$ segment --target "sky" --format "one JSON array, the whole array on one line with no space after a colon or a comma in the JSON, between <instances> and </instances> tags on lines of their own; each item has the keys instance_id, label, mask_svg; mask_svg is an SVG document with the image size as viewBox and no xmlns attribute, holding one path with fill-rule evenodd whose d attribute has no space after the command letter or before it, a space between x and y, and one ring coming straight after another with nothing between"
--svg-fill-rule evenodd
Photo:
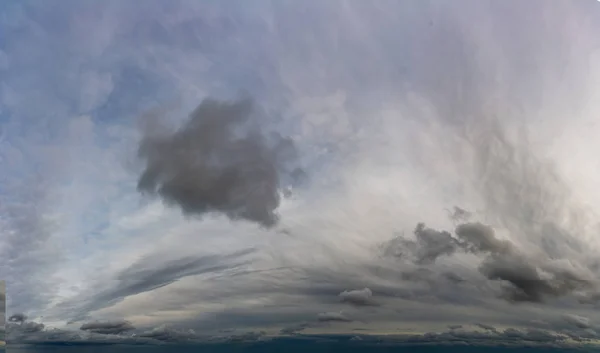
<instances>
[{"instance_id":1,"label":"sky","mask_svg":"<svg viewBox=\"0 0 600 353\"><path fill-rule=\"evenodd\" d=\"M6 300L6 293L5 282L1 280L0 281L0 347L4 346L5 333L6 319L5 315L6 313L6 306L5 308Z\"/></svg>"},{"instance_id":2,"label":"sky","mask_svg":"<svg viewBox=\"0 0 600 353\"><path fill-rule=\"evenodd\" d=\"M291 1L144 1L59 1L6 1L0 3L0 278L6 279L7 343L87 342L152 344L212 340L260 340L299 335L387 335L408 343L449 342L526 345L574 345L598 342L600 338L599 181L600 45L600 6L594 0L521 0Z\"/></svg>"}]
</instances>

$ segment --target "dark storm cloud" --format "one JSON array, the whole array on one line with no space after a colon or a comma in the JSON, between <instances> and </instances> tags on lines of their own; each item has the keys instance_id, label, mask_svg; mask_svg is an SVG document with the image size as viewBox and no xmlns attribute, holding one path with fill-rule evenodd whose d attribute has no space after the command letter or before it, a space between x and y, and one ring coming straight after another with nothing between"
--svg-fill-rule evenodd
<instances>
[{"instance_id":1,"label":"dark storm cloud","mask_svg":"<svg viewBox=\"0 0 600 353\"><path fill-rule=\"evenodd\" d=\"M119 334L136 329L130 322L123 320L120 321L93 322L83 324L80 328L80 330L92 332L102 334Z\"/></svg>"},{"instance_id":2,"label":"dark storm cloud","mask_svg":"<svg viewBox=\"0 0 600 353\"><path fill-rule=\"evenodd\" d=\"M263 132L255 119L252 102L248 99L233 102L205 99L190 115L189 120L177 131L171 134L148 127L139 147L139 156L147 164L138 182L138 189L142 192L159 195L168 203L181 207L184 213L191 215L203 215L210 212L223 213L233 220L244 219L268 227L272 226L278 222L277 209L279 205L283 174L291 173L289 166L297 154L293 142L275 133L267 134Z\"/></svg>"}]
</instances>

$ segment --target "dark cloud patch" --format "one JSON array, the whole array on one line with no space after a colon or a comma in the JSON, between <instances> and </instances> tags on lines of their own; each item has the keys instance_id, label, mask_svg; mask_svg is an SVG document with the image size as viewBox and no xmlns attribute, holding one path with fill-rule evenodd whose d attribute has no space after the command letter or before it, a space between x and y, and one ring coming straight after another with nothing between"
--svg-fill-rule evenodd
<instances>
[{"instance_id":1,"label":"dark cloud patch","mask_svg":"<svg viewBox=\"0 0 600 353\"><path fill-rule=\"evenodd\" d=\"M445 255L453 255L460 246L460 244L449 232L443 231L437 231L430 228L426 228L424 223L419 223L414 231L414 234L417 240L417 264L431 264L439 257Z\"/></svg>"},{"instance_id":2,"label":"dark cloud patch","mask_svg":"<svg viewBox=\"0 0 600 353\"><path fill-rule=\"evenodd\" d=\"M6 338L7 345L16 344L49 345L101 345L124 344L155 344L159 342L150 339L132 336L126 336L99 334L90 332L83 335L78 332L59 329L51 329L45 328L43 324L34 322L27 322L26 325L11 324L7 327Z\"/></svg>"},{"instance_id":3,"label":"dark cloud patch","mask_svg":"<svg viewBox=\"0 0 600 353\"><path fill-rule=\"evenodd\" d=\"M344 314L340 312L322 312L324 313L319 313L317 316L317 320L320 322L349 322L353 321Z\"/></svg>"},{"instance_id":4,"label":"dark cloud patch","mask_svg":"<svg viewBox=\"0 0 600 353\"><path fill-rule=\"evenodd\" d=\"M292 335L302 331L310 327L310 323L302 323L296 325L285 327L280 330L280 334L287 335Z\"/></svg>"},{"instance_id":5,"label":"dark cloud patch","mask_svg":"<svg viewBox=\"0 0 600 353\"><path fill-rule=\"evenodd\" d=\"M138 337L149 338L160 341L167 342L179 342L191 340L199 336L192 330L182 330L171 327L167 325L163 325L142 333Z\"/></svg>"},{"instance_id":6,"label":"dark cloud patch","mask_svg":"<svg viewBox=\"0 0 600 353\"><path fill-rule=\"evenodd\" d=\"M20 329L24 332L30 333L43 331L42 330L46 327L43 323L31 322L25 322L20 325Z\"/></svg>"},{"instance_id":7,"label":"dark cloud patch","mask_svg":"<svg viewBox=\"0 0 600 353\"><path fill-rule=\"evenodd\" d=\"M504 330L487 330L483 332L479 331L454 330L438 333L428 333L421 335L410 336L402 341L405 343L418 343L423 344L427 343L450 344L485 345L507 345L512 346L543 345L550 346L568 344L565 342L569 337L566 335L549 331L534 329L521 330L512 328Z\"/></svg>"},{"instance_id":8,"label":"dark cloud patch","mask_svg":"<svg viewBox=\"0 0 600 353\"><path fill-rule=\"evenodd\" d=\"M373 295L371 290L368 288L362 288L364 289L351 290L347 290L340 293L339 296L342 302L347 303L358 306L376 305L372 300Z\"/></svg>"},{"instance_id":9,"label":"dark cloud patch","mask_svg":"<svg viewBox=\"0 0 600 353\"><path fill-rule=\"evenodd\" d=\"M491 280L499 280L504 281L510 284L506 289L504 294L507 299L515 301L520 301L541 302L550 297L559 297L569 294L578 289L589 289L593 284L583 278L578 274L571 271L564 272L545 267L542 265L537 265L530 259L522 255L516 254L508 254L503 256L497 255L493 255L484 260L480 268L481 273Z\"/></svg>"},{"instance_id":10,"label":"dark cloud patch","mask_svg":"<svg viewBox=\"0 0 600 353\"><path fill-rule=\"evenodd\" d=\"M486 253L510 253L513 249L512 244L507 241L497 239L494 230L490 227L478 222L476 223L466 223L458 225L455 230L457 236L465 242L461 245L470 251L477 253L483 252Z\"/></svg>"},{"instance_id":11,"label":"dark cloud patch","mask_svg":"<svg viewBox=\"0 0 600 353\"><path fill-rule=\"evenodd\" d=\"M594 295L585 291L595 290L594 280L583 269L566 263L554 262L548 258L533 257L522 251L509 241L497 238L493 228L479 222L462 223L455 227L455 237L450 232L434 230L426 227L422 222L418 224L415 231L416 241L398 237L384 244L383 254L412 260L414 264L421 266L433 264L439 256L450 256L458 252L471 253L484 258L478 270L489 280L505 282L501 296L509 301L522 302L542 302L549 298L561 297L578 292L580 302L588 300ZM403 280L430 282L437 281L439 276L434 276L432 271L421 267L414 271L403 273ZM445 272L440 276L455 284L460 284L466 282L460 276L449 272Z\"/></svg>"},{"instance_id":12,"label":"dark cloud patch","mask_svg":"<svg viewBox=\"0 0 600 353\"><path fill-rule=\"evenodd\" d=\"M21 313L16 313L12 315L8 318L9 323L10 322L18 323L22 323L26 321L27 320L27 316L25 314Z\"/></svg>"},{"instance_id":13,"label":"dark cloud patch","mask_svg":"<svg viewBox=\"0 0 600 353\"><path fill-rule=\"evenodd\" d=\"M429 228L423 223L418 223L413 233L416 240L406 239L401 235L393 239L384 245L383 251L384 255L402 258L414 258L415 263L422 265L426 265L434 263L439 256L448 256L454 254L461 246L458 240L452 236L448 231L439 231Z\"/></svg>"},{"instance_id":14,"label":"dark cloud patch","mask_svg":"<svg viewBox=\"0 0 600 353\"><path fill-rule=\"evenodd\" d=\"M266 335L266 331L262 331L254 332L256 331L252 331L241 334L233 335L232 335L226 338L230 342L251 342L260 340L264 339Z\"/></svg>"},{"instance_id":15,"label":"dark cloud patch","mask_svg":"<svg viewBox=\"0 0 600 353\"><path fill-rule=\"evenodd\" d=\"M275 133L267 134L263 132L255 117L253 104L249 99L230 102L206 98L190 115L189 119L178 131L171 133L163 131L155 125L148 125L139 148L139 156L147 164L138 181L138 191L162 197L167 203L178 206L188 215L202 215L212 212L223 213L233 220L243 219L254 222L266 227L271 227L279 221L276 211L279 206L283 175L301 175L300 170L290 167L296 156L294 142Z\"/></svg>"},{"instance_id":16,"label":"dark cloud patch","mask_svg":"<svg viewBox=\"0 0 600 353\"><path fill-rule=\"evenodd\" d=\"M576 328L583 329L587 329L591 328L590 319L582 316L572 314L568 314L563 316L563 318L567 323L576 327Z\"/></svg>"},{"instance_id":17,"label":"dark cloud patch","mask_svg":"<svg viewBox=\"0 0 600 353\"><path fill-rule=\"evenodd\" d=\"M493 326L485 324L480 323L476 323L476 327L477 326L485 330L489 331L493 331L494 332L498 330Z\"/></svg>"},{"instance_id":18,"label":"dark cloud patch","mask_svg":"<svg viewBox=\"0 0 600 353\"><path fill-rule=\"evenodd\" d=\"M460 325L450 325L449 324L448 329L453 330L461 329L464 326Z\"/></svg>"},{"instance_id":19,"label":"dark cloud patch","mask_svg":"<svg viewBox=\"0 0 600 353\"><path fill-rule=\"evenodd\" d=\"M127 321L122 320L120 321L92 322L83 324L80 328L80 330L92 332L102 334L120 334L136 329L131 323Z\"/></svg>"}]
</instances>

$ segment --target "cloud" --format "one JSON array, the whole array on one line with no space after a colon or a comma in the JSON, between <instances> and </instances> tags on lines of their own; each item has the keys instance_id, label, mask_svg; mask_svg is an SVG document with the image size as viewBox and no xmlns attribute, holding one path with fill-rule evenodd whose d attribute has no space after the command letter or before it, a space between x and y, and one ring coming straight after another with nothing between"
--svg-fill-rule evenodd
<instances>
[{"instance_id":1,"label":"cloud","mask_svg":"<svg viewBox=\"0 0 600 353\"><path fill-rule=\"evenodd\" d=\"M285 335L292 335L300 332L310 327L310 323L300 323L302 324L298 324L291 326L282 328L280 331L280 334Z\"/></svg>"},{"instance_id":2,"label":"cloud","mask_svg":"<svg viewBox=\"0 0 600 353\"><path fill-rule=\"evenodd\" d=\"M27 320L27 316L21 313L16 313L12 315L8 318L9 323L10 322L22 323L25 322Z\"/></svg>"},{"instance_id":3,"label":"cloud","mask_svg":"<svg viewBox=\"0 0 600 353\"><path fill-rule=\"evenodd\" d=\"M489 226L488 226L478 222L476 223L466 223L458 225L455 230L456 235L467 243L467 246L470 251L497 254L507 253L512 251L511 245L509 242L497 239L495 236L494 230Z\"/></svg>"},{"instance_id":4,"label":"cloud","mask_svg":"<svg viewBox=\"0 0 600 353\"><path fill-rule=\"evenodd\" d=\"M139 337L149 338L154 339L159 341L172 342L180 342L192 339L197 337L196 333L192 330L186 331L179 330L171 327L167 325L162 325L162 326L154 328L151 330L139 334Z\"/></svg>"},{"instance_id":5,"label":"cloud","mask_svg":"<svg viewBox=\"0 0 600 353\"><path fill-rule=\"evenodd\" d=\"M45 326L44 324L30 321L31 322L25 322L21 324L19 329L24 332L29 333L39 332L43 330Z\"/></svg>"},{"instance_id":6,"label":"cloud","mask_svg":"<svg viewBox=\"0 0 600 353\"><path fill-rule=\"evenodd\" d=\"M135 328L130 322L123 320L121 321L95 322L87 323L83 324L80 328L80 330L92 332L102 334L121 334L128 331L134 330Z\"/></svg>"},{"instance_id":7,"label":"cloud","mask_svg":"<svg viewBox=\"0 0 600 353\"><path fill-rule=\"evenodd\" d=\"M530 318L549 322L566 312L588 315L594 323L599 263L596 219L582 206L598 204L595 163L598 99L596 59L598 20L585 3L505 2L460 0L456 3L384 2L257 3L252 6L227 6L215 3L149 1L144 9L122 2L84 3L67 0L59 6L7 4L0 28L7 35L0 66L4 78L0 90L0 224L0 270L11 289L6 298L9 312L24 312L45 325L76 330L67 332L46 329L27 336L36 340L57 337L103 342L125 339L80 330L68 321L126 319L142 331L165 324L209 331L225 328L274 331L318 320L318 313L352 310L348 315L376 332L413 329L422 332L457 322L486 322L495 327L530 326ZM338 294L358 288L372 289L380 306L348 308ZM136 130L135 116L176 101L164 114L166 122ZM294 164L302 165L310 180L294 184ZM189 163L203 153L215 155L215 165ZM255 101L227 100L239 91L250 92ZM189 142L195 153L175 154L176 147ZM265 180L264 187L248 198L239 196ZM214 113L227 114L238 109L240 116L216 120ZM281 155L277 145L289 140L294 146ZM300 332L333 330L324 323ZM592 337L590 333L570 327L576 337ZM227 257L245 249L255 249L251 254ZM279 198L291 185L292 197ZM228 175L244 175L227 184ZM164 342L146 336L138 341ZM381 243L389 255L379 256ZM195 129L217 121L210 129Z\"/></svg>"},{"instance_id":8,"label":"cloud","mask_svg":"<svg viewBox=\"0 0 600 353\"><path fill-rule=\"evenodd\" d=\"M567 341L569 337L566 335L544 330L532 329L523 330L512 328L508 328L504 330L485 330L487 332L459 330L452 330L447 332L437 333L428 333L421 335L415 335L408 338L403 342L416 344L419 343L458 344L496 346L504 345L513 346L522 346L526 345L543 346L568 346Z\"/></svg>"},{"instance_id":9,"label":"cloud","mask_svg":"<svg viewBox=\"0 0 600 353\"><path fill-rule=\"evenodd\" d=\"M138 188L141 192L160 195L166 202L179 206L187 214L203 215L210 212L223 213L233 220L244 219L269 227L277 223L278 218L276 211L280 203L280 191L283 186L281 177L296 153L292 140L284 138L275 133L268 135L263 132L252 114L254 105L248 99L233 102L205 99L190 115L189 120L175 133L166 133L148 124L139 148L139 155L147 165L139 179Z\"/></svg>"},{"instance_id":10,"label":"cloud","mask_svg":"<svg viewBox=\"0 0 600 353\"><path fill-rule=\"evenodd\" d=\"M587 329L591 327L589 318L584 317L582 316L571 314L567 314L562 318L568 323L580 329Z\"/></svg>"},{"instance_id":11,"label":"cloud","mask_svg":"<svg viewBox=\"0 0 600 353\"><path fill-rule=\"evenodd\" d=\"M60 303L61 307L70 308L66 317L72 321L80 321L87 317L89 312L110 306L121 301L126 297L149 291L166 286L185 277L210 273L218 273L238 267L247 262L244 257L253 253L255 249L246 249L229 254L180 257L171 261L157 262L155 258L151 257L142 258L128 267L121 270L114 281L109 285L103 284L81 302L68 302Z\"/></svg>"},{"instance_id":12,"label":"cloud","mask_svg":"<svg viewBox=\"0 0 600 353\"><path fill-rule=\"evenodd\" d=\"M497 331L497 329L493 326L485 324L479 323L478 323L475 325L485 330L490 331Z\"/></svg>"},{"instance_id":13,"label":"cloud","mask_svg":"<svg viewBox=\"0 0 600 353\"><path fill-rule=\"evenodd\" d=\"M364 289L351 290L347 290L340 293L339 296L342 302L344 302L355 305L361 306L373 304L372 303L371 299L373 295L371 290L368 288L362 288Z\"/></svg>"},{"instance_id":14,"label":"cloud","mask_svg":"<svg viewBox=\"0 0 600 353\"><path fill-rule=\"evenodd\" d=\"M459 252L473 253L484 258L478 269L488 280L499 281L510 285L503 287L502 297L510 301L517 301L542 302L549 298L565 296L575 292L588 291L587 297L593 294L595 285L584 269L574 267L568 263L536 258L516 248L510 241L498 239L493 228L479 222L458 224L455 229L456 237L446 231L437 231L426 227L423 223L419 223L415 231L417 242L398 238L384 244L384 254L398 256L413 255L413 262L418 265L433 264L437 258L443 255L447 257ZM446 273L445 277L456 283L463 281L459 275Z\"/></svg>"},{"instance_id":15,"label":"cloud","mask_svg":"<svg viewBox=\"0 0 600 353\"><path fill-rule=\"evenodd\" d=\"M317 317L318 321L323 322L348 322L352 321L352 320L345 316L343 313L339 312L322 312L324 313L319 313Z\"/></svg>"}]
</instances>

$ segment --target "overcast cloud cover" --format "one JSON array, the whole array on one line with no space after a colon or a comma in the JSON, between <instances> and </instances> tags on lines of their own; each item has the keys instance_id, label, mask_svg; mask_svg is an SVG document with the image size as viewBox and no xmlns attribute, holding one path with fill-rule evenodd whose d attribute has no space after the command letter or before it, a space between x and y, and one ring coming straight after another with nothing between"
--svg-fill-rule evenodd
<instances>
[{"instance_id":1,"label":"overcast cloud cover","mask_svg":"<svg viewBox=\"0 0 600 353\"><path fill-rule=\"evenodd\" d=\"M7 342L75 341L156 343L195 340L261 340L282 334L404 334L403 342L473 342L558 345L594 341L600 337L599 187L600 7L595 0L317 1L143 1L61 1L4 1L0 2L0 276L7 281Z\"/></svg>"}]
</instances>

